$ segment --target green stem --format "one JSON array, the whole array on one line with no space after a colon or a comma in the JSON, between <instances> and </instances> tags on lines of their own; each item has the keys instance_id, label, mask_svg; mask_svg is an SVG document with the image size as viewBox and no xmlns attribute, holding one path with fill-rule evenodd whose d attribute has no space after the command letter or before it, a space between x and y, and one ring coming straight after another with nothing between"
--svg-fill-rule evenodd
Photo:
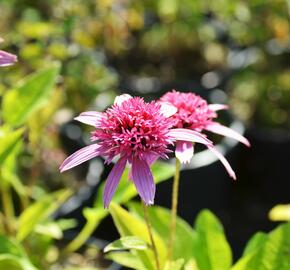
<instances>
[{"instance_id":1,"label":"green stem","mask_svg":"<svg viewBox=\"0 0 290 270\"><path fill-rule=\"evenodd\" d=\"M143 203L142 203L144 214L145 221L146 223L149 236L151 244L151 245L154 255L156 263L156 268L157 270L161 270L159 261L158 254L155 242L153 236L151 225L149 219L148 211L147 206Z\"/></svg>"},{"instance_id":2,"label":"green stem","mask_svg":"<svg viewBox=\"0 0 290 270\"><path fill-rule=\"evenodd\" d=\"M14 212L14 208L11 196L11 192L10 188L7 183L3 182L0 188L1 188L2 207L3 212L5 217L5 222L8 235L13 233L13 228Z\"/></svg>"},{"instance_id":3,"label":"green stem","mask_svg":"<svg viewBox=\"0 0 290 270\"><path fill-rule=\"evenodd\" d=\"M177 216L178 198L179 184L180 174L180 163L178 159L176 159L176 169L174 178L173 183L172 198L171 217L170 232L169 239L168 258L169 261L172 261L173 257L173 246L175 238L176 230L176 220Z\"/></svg>"}]
</instances>

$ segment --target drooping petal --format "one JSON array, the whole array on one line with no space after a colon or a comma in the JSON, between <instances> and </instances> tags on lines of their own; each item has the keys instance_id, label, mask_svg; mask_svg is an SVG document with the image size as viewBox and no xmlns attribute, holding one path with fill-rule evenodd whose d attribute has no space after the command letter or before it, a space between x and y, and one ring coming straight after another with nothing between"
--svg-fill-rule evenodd
<instances>
[{"instance_id":1,"label":"drooping petal","mask_svg":"<svg viewBox=\"0 0 290 270\"><path fill-rule=\"evenodd\" d=\"M6 52L1 50L0 51L0 66L4 67L5 66L9 66L15 63L16 61L17 63L17 56Z\"/></svg>"},{"instance_id":2,"label":"drooping petal","mask_svg":"<svg viewBox=\"0 0 290 270\"><path fill-rule=\"evenodd\" d=\"M123 157L118 160L118 161L114 166L109 175L106 181L106 182L103 194L103 199L104 207L107 208L108 208L109 205L116 190L118 184L120 180L126 165L127 159L126 157Z\"/></svg>"},{"instance_id":3,"label":"drooping petal","mask_svg":"<svg viewBox=\"0 0 290 270\"><path fill-rule=\"evenodd\" d=\"M62 164L59 169L62 172L72 168L82 163L99 155L100 155L99 149L99 145L97 144L92 144L81 149L71 155L67 158L66 158Z\"/></svg>"},{"instance_id":4,"label":"drooping petal","mask_svg":"<svg viewBox=\"0 0 290 270\"><path fill-rule=\"evenodd\" d=\"M74 118L76 120L83 123L96 127L99 122L102 118L102 113L95 111L87 111L82 113L78 116Z\"/></svg>"},{"instance_id":5,"label":"drooping petal","mask_svg":"<svg viewBox=\"0 0 290 270\"><path fill-rule=\"evenodd\" d=\"M214 111L225 110L229 108L228 105L222 104L209 104L208 106L210 110Z\"/></svg>"},{"instance_id":6,"label":"drooping petal","mask_svg":"<svg viewBox=\"0 0 290 270\"><path fill-rule=\"evenodd\" d=\"M195 142L207 145L212 145L212 142L205 137L205 136L198 132L192 130L180 128L175 128L177 129L171 129L169 132L169 136L173 137L175 140L191 142Z\"/></svg>"},{"instance_id":7,"label":"drooping petal","mask_svg":"<svg viewBox=\"0 0 290 270\"><path fill-rule=\"evenodd\" d=\"M161 106L161 109L160 110L163 115L167 117L169 117L173 115L177 112L177 108L168 102L159 102Z\"/></svg>"},{"instance_id":8,"label":"drooping petal","mask_svg":"<svg viewBox=\"0 0 290 270\"><path fill-rule=\"evenodd\" d=\"M123 95L116 96L115 101L114 99L114 104L120 105L125 101L131 98L132 98L132 96L128 94L121 94Z\"/></svg>"},{"instance_id":9,"label":"drooping petal","mask_svg":"<svg viewBox=\"0 0 290 270\"><path fill-rule=\"evenodd\" d=\"M194 150L193 144L192 142L182 141L177 141L176 143L176 147L175 154L176 158L182 163L189 163L191 160L193 156Z\"/></svg>"},{"instance_id":10,"label":"drooping petal","mask_svg":"<svg viewBox=\"0 0 290 270\"><path fill-rule=\"evenodd\" d=\"M249 147L250 147L250 144L248 140L243 136L238 133L232 129L222 125L214 122L208 125L207 125L205 129L214 133L222 135L228 137L232 138L244 144Z\"/></svg>"},{"instance_id":11,"label":"drooping petal","mask_svg":"<svg viewBox=\"0 0 290 270\"><path fill-rule=\"evenodd\" d=\"M230 177L231 177L235 180L236 180L236 176L235 173L231 167L229 163L223 155L213 146L208 146L208 149L214 154L215 154L222 163L227 171Z\"/></svg>"},{"instance_id":12,"label":"drooping petal","mask_svg":"<svg viewBox=\"0 0 290 270\"><path fill-rule=\"evenodd\" d=\"M145 203L146 205L150 205L154 203L155 191L156 188L150 168L147 162L138 158L139 157L135 157L133 158L132 167L132 175L133 181L140 196Z\"/></svg>"}]
</instances>

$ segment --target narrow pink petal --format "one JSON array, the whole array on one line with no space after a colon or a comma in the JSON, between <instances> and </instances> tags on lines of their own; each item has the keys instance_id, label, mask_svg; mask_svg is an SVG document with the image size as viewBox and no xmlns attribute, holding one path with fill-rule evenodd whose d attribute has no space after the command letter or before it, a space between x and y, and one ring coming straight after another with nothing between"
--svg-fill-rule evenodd
<instances>
[{"instance_id":1,"label":"narrow pink petal","mask_svg":"<svg viewBox=\"0 0 290 270\"><path fill-rule=\"evenodd\" d=\"M102 113L95 111L87 111L82 113L78 116L74 118L76 120L83 123L96 127L99 122L103 116L102 117Z\"/></svg>"},{"instance_id":2,"label":"narrow pink petal","mask_svg":"<svg viewBox=\"0 0 290 270\"><path fill-rule=\"evenodd\" d=\"M132 96L128 94L124 94L117 96L114 101L114 104L120 105L125 101L131 98L132 98Z\"/></svg>"},{"instance_id":3,"label":"narrow pink petal","mask_svg":"<svg viewBox=\"0 0 290 270\"><path fill-rule=\"evenodd\" d=\"M228 105L222 104L209 104L208 106L210 110L214 111L225 110L229 108Z\"/></svg>"},{"instance_id":4,"label":"narrow pink petal","mask_svg":"<svg viewBox=\"0 0 290 270\"><path fill-rule=\"evenodd\" d=\"M208 148L211 152L217 156L222 163L226 169L230 177L231 177L235 180L236 180L236 176L235 173L231 167L229 163L223 155L213 146L208 146Z\"/></svg>"},{"instance_id":5,"label":"narrow pink petal","mask_svg":"<svg viewBox=\"0 0 290 270\"><path fill-rule=\"evenodd\" d=\"M177 141L176 143L176 147L175 154L176 158L182 163L189 163L191 160L193 156L194 150L193 144L192 142L182 141Z\"/></svg>"},{"instance_id":6,"label":"narrow pink petal","mask_svg":"<svg viewBox=\"0 0 290 270\"><path fill-rule=\"evenodd\" d=\"M16 61L17 63L17 56L6 52L1 50L0 51L0 66L9 66L15 63Z\"/></svg>"},{"instance_id":7,"label":"narrow pink petal","mask_svg":"<svg viewBox=\"0 0 290 270\"><path fill-rule=\"evenodd\" d=\"M177 112L177 108L168 102L159 102L160 106L161 104L161 109L160 109L162 114L166 117L169 117L173 115Z\"/></svg>"},{"instance_id":8,"label":"narrow pink petal","mask_svg":"<svg viewBox=\"0 0 290 270\"><path fill-rule=\"evenodd\" d=\"M67 158L66 158L62 164L59 169L62 172L72 168L82 163L99 155L100 155L100 152L98 151L99 147L100 146L96 144L92 144L81 149L71 155Z\"/></svg>"},{"instance_id":9,"label":"narrow pink petal","mask_svg":"<svg viewBox=\"0 0 290 270\"><path fill-rule=\"evenodd\" d=\"M232 138L244 144L249 147L250 147L250 144L248 140L243 136L238 133L232 129L222 125L214 122L208 125L207 125L205 129L214 133L222 135L228 137Z\"/></svg>"},{"instance_id":10,"label":"narrow pink petal","mask_svg":"<svg viewBox=\"0 0 290 270\"><path fill-rule=\"evenodd\" d=\"M150 205L154 203L155 191L156 188L150 168L146 161L141 160L137 157L135 157L134 159L133 157L132 168L132 175L133 181L140 196L145 203L146 205Z\"/></svg>"},{"instance_id":11,"label":"narrow pink petal","mask_svg":"<svg viewBox=\"0 0 290 270\"><path fill-rule=\"evenodd\" d=\"M103 194L103 199L104 207L107 208L108 208L109 205L115 192L122 175L126 165L127 159L128 158L123 157L118 160L118 161L114 166L109 175L106 181L106 182Z\"/></svg>"},{"instance_id":12,"label":"narrow pink petal","mask_svg":"<svg viewBox=\"0 0 290 270\"><path fill-rule=\"evenodd\" d=\"M175 129L171 129L169 132L169 136L173 137L176 140L191 142L195 142L207 145L212 145L212 142L205 137L205 136L200 133L189 129L177 128Z\"/></svg>"}]
</instances>

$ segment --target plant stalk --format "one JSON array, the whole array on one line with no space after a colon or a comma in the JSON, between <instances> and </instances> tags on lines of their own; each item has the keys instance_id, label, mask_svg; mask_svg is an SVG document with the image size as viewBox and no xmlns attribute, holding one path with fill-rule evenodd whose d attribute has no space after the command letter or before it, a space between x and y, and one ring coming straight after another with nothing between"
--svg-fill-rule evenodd
<instances>
[{"instance_id":1,"label":"plant stalk","mask_svg":"<svg viewBox=\"0 0 290 270\"><path fill-rule=\"evenodd\" d=\"M155 259L156 263L156 268L157 270L161 270L159 261L158 254L155 242L153 236L151 225L149 218L147 206L143 203L142 203L144 214L145 221L146 223L149 236L151 244Z\"/></svg>"},{"instance_id":2,"label":"plant stalk","mask_svg":"<svg viewBox=\"0 0 290 270\"><path fill-rule=\"evenodd\" d=\"M177 158L176 161L176 167L175 174L173 182L172 198L171 217L170 230L169 241L168 256L168 260L171 261L172 261L173 257L173 247L175 238L176 230L176 221L177 217L178 199L179 187L180 171L180 162Z\"/></svg>"}]
</instances>

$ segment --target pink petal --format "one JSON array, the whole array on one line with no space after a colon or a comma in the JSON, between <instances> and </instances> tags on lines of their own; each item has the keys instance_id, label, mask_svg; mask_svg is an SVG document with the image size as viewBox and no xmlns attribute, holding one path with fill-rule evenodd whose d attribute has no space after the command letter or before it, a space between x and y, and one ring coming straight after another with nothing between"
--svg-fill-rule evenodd
<instances>
[{"instance_id":1,"label":"pink petal","mask_svg":"<svg viewBox=\"0 0 290 270\"><path fill-rule=\"evenodd\" d=\"M169 136L173 137L176 140L191 142L195 142L207 145L212 145L212 142L205 137L205 136L200 133L189 129L177 128L175 129L171 129L169 132Z\"/></svg>"},{"instance_id":2,"label":"pink petal","mask_svg":"<svg viewBox=\"0 0 290 270\"><path fill-rule=\"evenodd\" d=\"M155 191L156 188L150 168L146 161L142 160L141 161L138 157L134 157L133 159L132 166L132 175L133 181L140 196L145 203L146 205L150 205L154 203Z\"/></svg>"},{"instance_id":3,"label":"pink petal","mask_svg":"<svg viewBox=\"0 0 290 270\"><path fill-rule=\"evenodd\" d=\"M161 104L161 108L160 110L163 115L167 117L169 117L173 115L177 112L177 108L168 102L159 102L160 106Z\"/></svg>"},{"instance_id":4,"label":"pink petal","mask_svg":"<svg viewBox=\"0 0 290 270\"><path fill-rule=\"evenodd\" d=\"M72 168L82 163L99 155L100 155L100 152L98 151L99 147L99 145L95 144L91 145L90 145L83 148L74 153L67 158L66 158L62 164L59 169L62 172Z\"/></svg>"},{"instance_id":5,"label":"pink petal","mask_svg":"<svg viewBox=\"0 0 290 270\"><path fill-rule=\"evenodd\" d=\"M222 104L209 104L208 106L210 110L215 111L224 110L228 109L228 105Z\"/></svg>"},{"instance_id":6,"label":"pink petal","mask_svg":"<svg viewBox=\"0 0 290 270\"><path fill-rule=\"evenodd\" d=\"M192 142L182 141L177 141L176 143L176 147L175 154L176 158L182 163L189 163L191 160L193 156L194 150L193 144Z\"/></svg>"},{"instance_id":7,"label":"pink petal","mask_svg":"<svg viewBox=\"0 0 290 270\"><path fill-rule=\"evenodd\" d=\"M114 104L120 105L125 101L131 98L132 98L132 96L128 94L124 94L117 96L114 101Z\"/></svg>"},{"instance_id":8,"label":"pink petal","mask_svg":"<svg viewBox=\"0 0 290 270\"><path fill-rule=\"evenodd\" d=\"M99 122L102 118L102 113L94 111L87 111L82 113L77 117L73 118L76 120L83 123L96 127Z\"/></svg>"},{"instance_id":9,"label":"pink petal","mask_svg":"<svg viewBox=\"0 0 290 270\"><path fill-rule=\"evenodd\" d=\"M17 56L14 55L1 50L0 51L0 66L9 66L15 63L16 61L17 63Z\"/></svg>"},{"instance_id":10,"label":"pink petal","mask_svg":"<svg viewBox=\"0 0 290 270\"><path fill-rule=\"evenodd\" d=\"M120 180L126 165L127 159L128 158L123 157L118 160L118 161L114 166L109 175L106 181L106 182L103 194L103 199L104 207L107 208L108 208L109 205L116 190L118 184Z\"/></svg>"},{"instance_id":11,"label":"pink petal","mask_svg":"<svg viewBox=\"0 0 290 270\"><path fill-rule=\"evenodd\" d=\"M222 135L228 137L232 138L244 144L249 147L250 147L250 144L248 140L243 136L238 133L232 129L222 125L214 122L208 125L207 125L205 129L214 133Z\"/></svg>"},{"instance_id":12,"label":"pink petal","mask_svg":"<svg viewBox=\"0 0 290 270\"><path fill-rule=\"evenodd\" d=\"M210 151L217 156L222 163L226 169L230 177L231 177L235 180L236 180L236 176L235 173L231 167L229 163L226 159L214 146L209 146L209 145L207 146Z\"/></svg>"}]
</instances>

